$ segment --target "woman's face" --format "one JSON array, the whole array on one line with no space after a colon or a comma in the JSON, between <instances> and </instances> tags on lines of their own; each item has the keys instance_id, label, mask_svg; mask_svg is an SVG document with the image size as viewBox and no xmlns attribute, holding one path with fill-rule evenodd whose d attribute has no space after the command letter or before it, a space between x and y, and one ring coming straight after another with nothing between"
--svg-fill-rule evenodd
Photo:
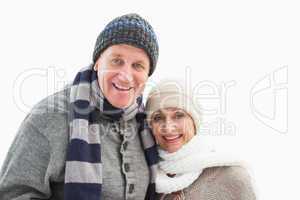
<instances>
[{"instance_id":1,"label":"woman's face","mask_svg":"<svg viewBox=\"0 0 300 200\"><path fill-rule=\"evenodd\" d=\"M157 143L159 144L161 148L171 153L175 152L181 148L185 144L195 135L195 126L192 118L184 110L177 108L165 108L157 111L152 114L150 120L150 124L155 138Z\"/></svg>"}]
</instances>

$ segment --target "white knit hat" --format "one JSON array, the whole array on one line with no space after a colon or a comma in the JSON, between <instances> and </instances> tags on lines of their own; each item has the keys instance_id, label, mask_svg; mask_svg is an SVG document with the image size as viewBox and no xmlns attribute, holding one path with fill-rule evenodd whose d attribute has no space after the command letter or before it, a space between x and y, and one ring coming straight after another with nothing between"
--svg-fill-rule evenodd
<instances>
[{"instance_id":1,"label":"white knit hat","mask_svg":"<svg viewBox=\"0 0 300 200\"><path fill-rule=\"evenodd\" d=\"M171 80L165 80L160 82L154 87L152 89L149 94L146 105L147 120L150 122L151 116L154 112L160 109L172 107L182 109L189 114L192 118L194 122L196 128L196 132L199 131L200 124L201 118L200 109L200 105L196 102L194 97L192 95L192 88L187 86L189 85L185 81L175 79Z\"/></svg>"}]
</instances>

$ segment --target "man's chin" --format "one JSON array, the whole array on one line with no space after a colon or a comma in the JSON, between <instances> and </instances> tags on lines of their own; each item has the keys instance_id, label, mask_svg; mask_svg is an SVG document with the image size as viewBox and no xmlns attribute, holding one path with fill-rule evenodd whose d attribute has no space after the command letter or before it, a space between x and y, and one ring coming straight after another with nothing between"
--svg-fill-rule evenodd
<instances>
[{"instance_id":1,"label":"man's chin","mask_svg":"<svg viewBox=\"0 0 300 200\"><path fill-rule=\"evenodd\" d=\"M114 101L110 102L113 106L121 109L124 109L132 105L134 101L133 99L125 100L121 98L119 99L117 100L119 101Z\"/></svg>"}]
</instances>

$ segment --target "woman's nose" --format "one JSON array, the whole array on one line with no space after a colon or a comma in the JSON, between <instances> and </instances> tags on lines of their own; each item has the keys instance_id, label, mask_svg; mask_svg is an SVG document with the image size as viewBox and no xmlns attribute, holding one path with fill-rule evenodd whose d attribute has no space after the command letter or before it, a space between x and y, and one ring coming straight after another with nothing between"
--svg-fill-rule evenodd
<instances>
[{"instance_id":1,"label":"woman's nose","mask_svg":"<svg viewBox=\"0 0 300 200\"><path fill-rule=\"evenodd\" d=\"M171 133L175 131L176 129L176 123L175 123L171 120L166 120L166 121L163 125L163 131L166 133Z\"/></svg>"}]
</instances>

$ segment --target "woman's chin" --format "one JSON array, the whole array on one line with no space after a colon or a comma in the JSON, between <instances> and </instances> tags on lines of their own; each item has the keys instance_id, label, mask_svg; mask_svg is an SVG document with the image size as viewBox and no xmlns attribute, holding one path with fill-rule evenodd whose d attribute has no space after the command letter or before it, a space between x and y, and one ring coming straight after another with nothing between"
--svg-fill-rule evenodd
<instances>
[{"instance_id":1,"label":"woman's chin","mask_svg":"<svg viewBox=\"0 0 300 200\"><path fill-rule=\"evenodd\" d=\"M181 148L182 145L177 145L175 146L169 147L165 149L168 153L173 153L177 151Z\"/></svg>"}]
</instances>

